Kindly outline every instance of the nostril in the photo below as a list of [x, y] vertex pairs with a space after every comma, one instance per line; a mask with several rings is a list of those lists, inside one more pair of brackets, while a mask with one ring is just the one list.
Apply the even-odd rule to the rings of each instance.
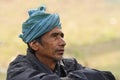
[[63, 44], [60, 46], [64, 46], [63, 47], [67, 44]]

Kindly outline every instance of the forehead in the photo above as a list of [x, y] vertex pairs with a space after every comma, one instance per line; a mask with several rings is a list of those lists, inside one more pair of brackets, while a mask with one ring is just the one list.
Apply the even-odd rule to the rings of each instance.
[[56, 27], [47, 33], [45, 34], [50, 34], [48, 35], [55, 33], [64, 33], [61, 31], [63, 30], [57, 27]]

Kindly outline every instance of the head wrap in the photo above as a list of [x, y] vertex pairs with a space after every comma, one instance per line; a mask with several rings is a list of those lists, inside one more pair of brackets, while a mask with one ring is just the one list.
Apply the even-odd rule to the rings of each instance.
[[21, 33], [19, 37], [23, 39], [22, 40], [26, 43], [28, 43], [39, 37], [45, 33], [48, 32], [54, 28], [57, 27], [61, 28], [60, 19], [59, 20], [59, 15], [54, 13], [55, 14], [45, 13], [46, 9], [45, 5], [42, 5], [40, 8], [36, 9], [35, 9], [28, 11], [29, 15], [29, 17], [22, 25], [22, 35]]

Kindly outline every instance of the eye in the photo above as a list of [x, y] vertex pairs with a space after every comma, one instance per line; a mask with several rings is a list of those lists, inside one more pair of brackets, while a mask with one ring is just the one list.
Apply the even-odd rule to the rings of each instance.
[[64, 38], [64, 34], [62, 33], [54, 33], [50, 36], [54, 37], [58, 38], [56, 37], [60, 37]]
[[62, 33], [61, 32], [61, 37], [64, 38], [64, 34]]
[[57, 33], [55, 33], [51, 35], [53, 36], [51, 37], [56, 37], [60, 34]]

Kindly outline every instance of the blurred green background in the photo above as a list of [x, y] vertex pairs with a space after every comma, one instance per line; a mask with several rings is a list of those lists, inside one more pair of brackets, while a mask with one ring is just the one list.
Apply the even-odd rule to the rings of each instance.
[[35, 8], [41, 5], [41, 4], [45, 4], [47, 7], [47, 11], [52, 13], [59, 13], [61, 19], [63, 30], [65, 34], [65, 39], [67, 43], [65, 54], [64, 56], [67, 57], [73, 57], [77, 59], [81, 64], [89, 67], [94, 68], [101, 70], [108, 70], [110, 71], [116, 76], [117, 80], [120, 80], [120, 29], [120, 0], [0, 0], [0, 55], [1, 53], [0, 60], [0, 80], [5, 80], [6, 76], [6, 71], [9, 64], [18, 54], [25, 54], [26, 52], [26, 46], [18, 36], [21, 32], [21, 26], [22, 24], [28, 17], [27, 11], [30, 9]]

